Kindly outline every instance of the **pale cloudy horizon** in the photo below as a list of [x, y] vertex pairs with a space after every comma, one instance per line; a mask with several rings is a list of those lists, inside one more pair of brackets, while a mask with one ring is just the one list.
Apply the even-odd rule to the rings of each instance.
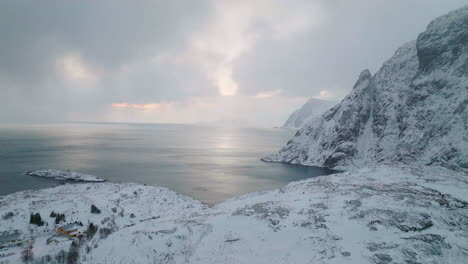
[[410, 0], [382, 1], [370, 0], [350, 1], [340, 0], [292, 1], [280, 0], [236, 1], [232, 0], [168, 1], [8, 1], [0, 2], [0, 74], [1, 98], [0, 123], [71, 122], [178, 123], [206, 123], [226, 120], [256, 126], [280, 126], [291, 113], [310, 98], [338, 101], [348, 93], [362, 70], [369, 69], [373, 73], [404, 43], [415, 39], [432, 19], [464, 5], [467, 1]]

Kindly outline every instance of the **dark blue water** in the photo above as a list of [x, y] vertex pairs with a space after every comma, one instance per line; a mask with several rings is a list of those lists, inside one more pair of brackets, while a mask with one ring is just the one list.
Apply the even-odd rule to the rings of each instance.
[[262, 162], [259, 158], [276, 151], [291, 137], [294, 132], [280, 129], [226, 128], [189, 125], [145, 125], [123, 124], [59, 124], [55, 125], [28, 125], [0, 126], [0, 196], [22, 190], [43, 188], [56, 185], [58, 181], [23, 175], [26, 171], [52, 168], [64, 170], [68, 169], [97, 176], [113, 182], [133, 182], [151, 185], [163, 186], [210, 204], [215, 204], [240, 194], [280, 187], [291, 181], [332, 173], [332, 171], [321, 168]]

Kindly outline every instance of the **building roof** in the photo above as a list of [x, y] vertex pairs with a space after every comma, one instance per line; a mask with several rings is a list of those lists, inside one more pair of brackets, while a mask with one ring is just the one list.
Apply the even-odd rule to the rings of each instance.
[[20, 233], [11, 233], [9, 234], [0, 234], [0, 243], [7, 243], [12, 241], [21, 240], [22, 238], [22, 234]]
[[76, 227], [78, 225], [74, 223], [70, 223], [70, 224], [65, 225], [61, 227], [64, 231], [67, 231]]

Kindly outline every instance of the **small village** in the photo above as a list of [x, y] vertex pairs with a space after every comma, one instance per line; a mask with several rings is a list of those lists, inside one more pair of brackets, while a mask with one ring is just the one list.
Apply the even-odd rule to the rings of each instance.
[[68, 225], [60, 226], [55, 229], [45, 229], [42, 231], [35, 233], [28, 234], [24, 234], [19, 230], [15, 230], [11, 232], [4, 232], [0, 233], [0, 258], [11, 256], [17, 252], [19, 248], [26, 250], [32, 247], [36, 239], [40, 237], [48, 237], [46, 240], [48, 244], [54, 243], [58, 243], [62, 240], [73, 240], [81, 238], [85, 235], [83, 228], [83, 226], [78, 223], [66, 224]]
[[0, 259], [12, 256], [16, 254], [22, 254], [22, 259], [27, 258], [28, 251], [29, 251], [33, 248], [36, 241], [41, 240], [47, 245], [59, 244], [61, 242], [78, 240], [86, 236], [86, 227], [80, 222], [76, 222], [66, 223], [64, 214], [59, 214], [52, 212], [49, 217], [55, 218], [55, 223], [54, 227], [36, 228], [44, 226], [45, 223], [39, 214], [31, 214], [29, 225], [37, 227], [30, 230], [35, 230], [30, 233], [26, 233], [20, 230], [4, 231], [0, 231]]

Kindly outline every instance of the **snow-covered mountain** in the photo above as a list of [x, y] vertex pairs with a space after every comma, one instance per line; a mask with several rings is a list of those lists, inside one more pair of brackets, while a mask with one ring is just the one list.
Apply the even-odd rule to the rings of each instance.
[[282, 162], [329, 167], [338, 169], [358, 167], [379, 163], [406, 163], [444, 166], [454, 169], [468, 170], [468, 5], [433, 20], [424, 32], [419, 35], [416, 41], [405, 43], [373, 76], [367, 69], [362, 72], [349, 95], [333, 108], [323, 114], [317, 122], [310, 123], [298, 131], [294, 137], [277, 153], [265, 158], [264, 161]]
[[285, 123], [281, 128], [294, 129], [299, 129], [312, 120], [321, 116], [325, 111], [329, 110], [332, 106], [336, 104], [336, 103], [324, 100], [317, 99], [311, 98], [300, 108], [294, 111], [289, 117]]

